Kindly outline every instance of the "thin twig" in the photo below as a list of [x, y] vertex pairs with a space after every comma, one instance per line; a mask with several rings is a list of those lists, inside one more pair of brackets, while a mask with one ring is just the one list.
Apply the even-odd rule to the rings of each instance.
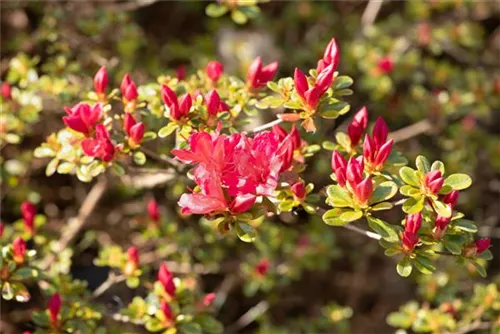
[[61, 236], [54, 249], [54, 253], [51, 253], [43, 260], [40, 266], [41, 269], [46, 270], [54, 262], [56, 258], [55, 254], [63, 250], [74, 240], [85, 224], [88, 218], [94, 210], [97, 204], [107, 189], [108, 182], [105, 178], [101, 178], [92, 188], [90, 192], [89, 192], [80, 208], [77, 216], [69, 223], [64, 231], [63, 231]]
[[179, 161], [165, 155], [160, 155], [144, 147], [141, 147], [142, 152], [146, 154], [148, 156], [158, 161], [174, 166], [178, 171], [182, 171], [182, 170], [186, 165]]
[[91, 299], [95, 299], [100, 296], [115, 284], [122, 282], [126, 280], [126, 277], [123, 275], [115, 275], [115, 274], [111, 272], [108, 276], [108, 278], [97, 288], [94, 291], [91, 297]]
[[418, 135], [431, 130], [433, 126], [429, 120], [425, 119], [411, 125], [398, 130], [394, 131], [389, 134], [389, 138], [393, 138], [395, 143], [404, 141], [414, 137]]
[[379, 234], [369, 231], [364, 230], [353, 225], [349, 223], [350, 224], [343, 225], [343, 227], [347, 229], [357, 233], [368, 237], [376, 240], [380, 240], [382, 238]]
[[235, 274], [229, 274], [231, 275], [227, 275], [223, 281], [220, 286], [215, 292], [216, 294], [216, 298], [213, 304], [213, 307], [217, 313], [224, 304], [229, 294], [229, 293], [234, 286], [237, 281], [238, 276]]
[[258, 303], [258, 304], [251, 308], [237, 320], [237, 321], [226, 328], [226, 332], [229, 333], [235, 332], [245, 327], [254, 321], [258, 318], [269, 309], [269, 303], [266, 301], [262, 301]]
[[380, 10], [383, 3], [383, 0], [370, 0], [367, 5], [364, 11], [361, 19], [361, 23], [363, 27], [367, 27], [373, 25], [374, 22]]
[[259, 132], [267, 129], [279, 124], [283, 122], [284, 121], [280, 118], [278, 118], [275, 120], [257, 127], [252, 130], [253, 133]]

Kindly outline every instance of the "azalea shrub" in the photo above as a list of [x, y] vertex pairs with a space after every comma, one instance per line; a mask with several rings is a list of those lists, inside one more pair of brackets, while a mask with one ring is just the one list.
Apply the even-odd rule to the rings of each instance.
[[[314, 297], [314, 315], [294, 307], [294, 297], [308, 302], [309, 287], [301, 293], [308, 275], [325, 272], [345, 260], [361, 277], [378, 270], [367, 259], [375, 252], [394, 281], [417, 281], [421, 300], [388, 309], [383, 317], [390, 326], [417, 332], [465, 332], [500, 329], [500, 295], [497, 284], [486, 273], [495, 252], [490, 238], [481, 233], [482, 222], [471, 216], [467, 203], [478, 181], [451, 161], [402, 143], [432, 129], [428, 114], [412, 120], [417, 124], [402, 127], [378, 110], [398, 93], [378, 87], [406, 80], [410, 86], [414, 77], [403, 77], [413, 50], [393, 49], [392, 54], [377, 56], [371, 71], [365, 68], [373, 59], [364, 59], [360, 71], [355, 68], [372, 47], [390, 49], [385, 40], [375, 47], [367, 40], [349, 43], [347, 35], [317, 36], [322, 47], [303, 50], [302, 59], [276, 60], [263, 53], [250, 59], [240, 72], [229, 68], [224, 59], [208, 55], [166, 71], [153, 65], [145, 72], [137, 71], [131, 64], [139, 47], [140, 30], [126, 13], [149, 5], [130, 1], [134, 8], [120, 8], [128, 3], [113, 2], [114, 6], [78, 21], [77, 28], [63, 16], [69, 10], [52, 3], [54, 11], [45, 13], [38, 28], [39, 43], [52, 42], [46, 59], [19, 54], [11, 58], [1, 89], [3, 147], [24, 153], [2, 159], [2, 186], [7, 192], [2, 204], [16, 207], [1, 217], [0, 236], [2, 241], [1, 288], [7, 326], [14, 327], [16, 307], [25, 302], [30, 311], [18, 329], [33, 333], [113, 333], [117, 332], [220, 333], [250, 329], [260, 332], [347, 332], [352, 331], [359, 295], [341, 300]], [[62, 28], [69, 25], [81, 39], [130, 22], [130, 28], [119, 28], [119, 36], [132, 38], [127, 48], [118, 40], [116, 52], [123, 60], [90, 65]], [[266, 2], [220, 1], [216, 3], [185, 5], [220, 21], [226, 17], [240, 25], [260, 20]], [[47, 116], [51, 123], [34, 144], [26, 139]], [[429, 27], [421, 24], [416, 32], [423, 49], [431, 45]], [[372, 245], [369, 251], [344, 247], [358, 238]], [[485, 281], [463, 291], [457, 288], [477, 276]], [[366, 37], [382, 38], [376, 27], [364, 26]], [[473, 106], [481, 101], [461, 105], [470, 125]], [[412, 87], [410, 102], [428, 93]], [[302, 2], [297, 15], [301, 16], [313, 4]], [[97, 45], [87, 51], [101, 62]], [[389, 17], [379, 25], [381, 30], [392, 24]], [[44, 180], [46, 187], [37, 186], [36, 178]], [[279, 313], [296, 312], [292, 319]], [[57, 104], [51, 113], [47, 101]], [[426, 71], [434, 70], [422, 59]], [[447, 147], [454, 147], [452, 136]]]

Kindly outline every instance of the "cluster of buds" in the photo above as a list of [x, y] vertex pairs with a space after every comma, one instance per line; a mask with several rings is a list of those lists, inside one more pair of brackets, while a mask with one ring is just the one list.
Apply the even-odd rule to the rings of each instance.
[[423, 182], [423, 190], [427, 193], [433, 195], [438, 194], [442, 187], [444, 182], [444, 179], [440, 170], [429, 171], [424, 177]]
[[254, 89], [258, 89], [264, 87], [268, 81], [272, 80], [276, 73], [278, 68], [278, 62], [273, 62], [263, 67], [261, 58], [257, 57], [250, 66], [247, 75], [247, 87]]
[[94, 77], [94, 87], [95, 91], [97, 94], [99, 101], [105, 101], [106, 99], [106, 90], [109, 82], [108, 75], [106, 68], [104, 66], [99, 69], [99, 70]]
[[128, 248], [127, 253], [127, 258], [124, 269], [124, 272], [126, 276], [132, 276], [134, 273], [139, 267], [139, 253], [137, 248], [132, 246]]
[[331, 165], [333, 171], [340, 186], [350, 191], [358, 205], [363, 206], [367, 204], [373, 192], [373, 183], [370, 177], [363, 178], [364, 164], [362, 157], [356, 158], [350, 158], [348, 163], [346, 160], [338, 151], [334, 151], [332, 156]]
[[166, 263], [161, 263], [158, 274], [158, 280], [161, 284], [165, 293], [163, 296], [160, 308], [164, 317], [163, 322], [164, 327], [170, 327], [173, 325], [174, 315], [170, 306], [168, 302], [173, 299], [176, 295], [176, 288], [173, 279], [174, 278], [172, 272], [168, 268]]
[[337, 68], [339, 63], [340, 57], [340, 51], [336, 42], [334, 38], [332, 38], [325, 49], [324, 53], [323, 58], [319, 60], [317, 66], [317, 70], [316, 68], [317, 73], [321, 73], [326, 67], [331, 66], [334, 72]]
[[411, 253], [420, 239], [419, 240], [418, 232], [422, 224], [422, 215], [420, 212], [415, 214], [409, 214], [406, 218], [405, 229], [402, 236], [402, 248], [405, 253]]
[[122, 95], [122, 100], [125, 107], [125, 112], [134, 112], [136, 105], [138, 96], [137, 87], [135, 83], [127, 72], [123, 78], [121, 83], [120, 88]]
[[83, 141], [81, 145], [83, 151], [86, 155], [100, 159], [105, 162], [109, 162], [114, 158], [115, 152], [115, 146], [111, 140], [109, 132], [103, 124], [97, 124], [95, 132], [95, 138], [88, 138]]
[[491, 240], [488, 238], [482, 238], [465, 246], [463, 249], [462, 254], [463, 256], [469, 258], [473, 258], [478, 255], [484, 252], [489, 248], [491, 244]]
[[58, 293], [54, 293], [50, 298], [48, 302], [47, 309], [48, 310], [52, 328], [58, 328], [59, 326], [59, 320], [58, 318], [61, 310], [62, 302], [61, 297]]
[[322, 96], [328, 89], [331, 85], [333, 81], [333, 75], [334, 73], [333, 66], [329, 65], [329, 66], [319, 73], [314, 85], [309, 85], [308, 79], [305, 75], [301, 70], [297, 68], [295, 69], [294, 78], [295, 89], [297, 93], [306, 107], [311, 111], [315, 110]]
[[145, 125], [141, 122], [138, 123], [130, 112], [126, 112], [124, 118], [123, 127], [127, 135], [128, 140], [128, 144], [131, 149], [134, 149], [140, 146], [141, 143], [144, 136], [145, 130]]
[[382, 170], [384, 163], [390, 155], [394, 140], [387, 140], [389, 130], [384, 120], [379, 116], [374, 126], [372, 136], [368, 134], [365, 135], [365, 139], [363, 145], [363, 156], [368, 172], [378, 171]]
[[347, 129], [348, 135], [350, 139], [351, 144], [351, 148], [354, 149], [358, 144], [363, 134], [367, 127], [368, 123], [368, 113], [366, 107], [363, 106], [355, 115], [352, 122], [349, 125]]
[[204, 101], [208, 115], [208, 119], [207, 121], [208, 125], [213, 126], [217, 124], [217, 119], [216, 117], [219, 112], [229, 111], [229, 106], [221, 100], [219, 95], [216, 90], [212, 90], [204, 96]]
[[21, 237], [17, 237], [12, 243], [12, 245], [13, 259], [16, 264], [20, 265], [24, 264], [25, 260], [26, 252], [26, 242]]
[[222, 75], [224, 71], [224, 67], [223, 66], [220, 62], [216, 61], [210, 61], [206, 66], [205, 70], [207, 77], [211, 80], [212, 84], [214, 84], [219, 80]]
[[[451, 216], [449, 217], [445, 217], [438, 215], [437, 216], [435, 221], [434, 236], [437, 240], [438, 239], [442, 238], [446, 230], [448, 225], [451, 220]], [[443, 197], [443, 202], [451, 207], [452, 211], [456, 205], [458, 201], [459, 195], [459, 191], [457, 190], [453, 190], [453, 191]]]
[[179, 98], [177, 96], [175, 92], [166, 85], [162, 85], [161, 94], [162, 92], [162, 98], [164, 102], [168, 108], [168, 112], [171, 119], [175, 121], [179, 121], [185, 118], [189, 112], [191, 108], [192, 104], [192, 96], [188, 93]]
[[21, 214], [23, 219], [25, 230], [31, 235], [35, 234], [34, 218], [35, 220], [36, 211], [36, 207], [32, 203], [28, 201], [24, 201], [21, 205], [20, 210], [21, 208]]

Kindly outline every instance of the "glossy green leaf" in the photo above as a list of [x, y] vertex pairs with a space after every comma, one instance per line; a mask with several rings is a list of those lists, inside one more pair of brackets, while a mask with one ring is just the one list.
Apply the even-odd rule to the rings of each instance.
[[159, 130], [158, 135], [160, 138], [164, 138], [167, 137], [175, 131], [178, 127], [177, 123], [171, 122]]
[[416, 159], [416, 168], [424, 174], [428, 173], [431, 169], [431, 167], [430, 163], [427, 158], [421, 155], [418, 155]]
[[406, 213], [411, 214], [419, 212], [423, 210], [424, 206], [424, 197], [421, 197], [417, 198], [407, 198], [403, 204], [403, 211]]
[[417, 174], [416, 171], [409, 167], [405, 166], [399, 170], [399, 174], [402, 180], [407, 184], [417, 187], [419, 186], [420, 182]]
[[362, 211], [358, 211], [345, 211], [340, 215], [340, 219], [346, 222], [351, 222], [360, 219], [363, 215]]
[[228, 9], [226, 6], [224, 6], [214, 3], [212, 3], [208, 5], [205, 10], [206, 15], [215, 18], [220, 17], [227, 13]]
[[374, 190], [370, 199], [370, 203], [376, 203], [380, 202], [385, 201], [391, 198], [397, 193], [398, 189], [397, 184], [391, 181], [386, 181], [376, 186], [375, 190]]
[[135, 163], [139, 165], [143, 165], [145, 164], [147, 160], [146, 156], [143, 152], [139, 151], [136, 151], [133, 156], [133, 159]]
[[369, 227], [378, 234], [385, 240], [389, 242], [395, 242], [399, 241], [399, 238], [397, 233], [391, 225], [384, 221], [378, 218], [372, 216], [368, 216], [367, 218], [368, 224]]
[[455, 190], [462, 190], [468, 188], [472, 183], [472, 179], [466, 174], [453, 174], [451, 175], [445, 179], [444, 184], [449, 186]]
[[333, 85], [334, 90], [338, 90], [350, 87], [353, 83], [353, 79], [348, 76], [337, 76], [339, 77], [335, 78]]
[[399, 275], [403, 277], [407, 277], [411, 274], [412, 270], [412, 266], [408, 258], [406, 257], [397, 263], [397, 271]]
[[440, 216], [445, 217], [451, 217], [452, 213], [452, 210], [450, 206], [440, 201], [436, 200], [432, 200], [433, 206], [436, 211]]
[[328, 225], [335, 226], [342, 226], [349, 223], [339, 218], [342, 212], [342, 210], [338, 208], [334, 208], [334, 209], [329, 210], [323, 214], [322, 218], [324, 222]]
[[337, 185], [332, 185], [327, 188], [327, 190], [328, 198], [333, 207], [350, 207], [352, 204], [352, 200], [348, 191]]
[[250, 225], [246, 223], [242, 222], [237, 222], [236, 225], [236, 232], [240, 240], [250, 243], [250, 242], [254, 242], [256, 237], [256, 232], [254, 228]]
[[473, 221], [465, 219], [459, 219], [452, 221], [452, 225], [461, 230], [466, 232], [475, 233], [478, 231], [477, 227]]

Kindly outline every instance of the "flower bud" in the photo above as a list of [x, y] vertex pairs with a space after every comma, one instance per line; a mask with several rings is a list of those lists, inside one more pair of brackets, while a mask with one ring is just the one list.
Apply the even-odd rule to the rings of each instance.
[[206, 69], [206, 74], [211, 81], [215, 83], [216, 82], [217, 82], [223, 73], [224, 69], [223, 65], [220, 62], [216, 61], [211, 61], [207, 64]]
[[263, 260], [262, 258], [255, 268], [256, 271], [259, 276], [265, 276], [267, 273], [269, 269], [270, 264], [268, 259], [264, 258]]
[[21, 208], [21, 213], [24, 223], [25, 230], [32, 235], [34, 232], [35, 228], [34, 223], [34, 219], [36, 215], [36, 207], [32, 203], [28, 201], [24, 201], [21, 205], [20, 210]]
[[459, 195], [459, 191], [457, 190], [453, 190], [448, 194], [444, 196], [443, 201], [445, 203], [451, 206], [452, 210], [455, 207], [458, 201]]
[[441, 189], [444, 182], [444, 178], [442, 176], [441, 171], [437, 170], [433, 171], [431, 171], [426, 174], [424, 178], [424, 185], [428, 191], [432, 193], [433, 194], [437, 194]]
[[2, 96], [4, 100], [10, 100], [12, 99], [12, 95], [11, 90], [12, 92], [11, 86], [9, 83], [5, 82], [3, 82], [0, 89], [1, 91], [1, 96]]
[[161, 92], [164, 103], [169, 107], [170, 107], [173, 105], [177, 105], [178, 103], [178, 99], [176, 93], [169, 87], [165, 85], [162, 85]]
[[345, 158], [337, 151], [335, 150], [332, 155], [331, 164], [332, 170], [335, 172], [337, 169], [342, 168], [346, 169], [347, 167], [347, 162]]
[[300, 182], [297, 182], [291, 186], [291, 190], [295, 198], [299, 199], [297, 200], [302, 200], [305, 198], [306, 194], [306, 190], [305, 186], [303, 182], [299, 181]]
[[374, 126], [372, 134], [377, 149], [379, 149], [387, 140], [389, 129], [386, 123], [382, 117], [378, 117]]
[[422, 215], [420, 211], [419, 213], [413, 214], [409, 214], [406, 218], [405, 231], [407, 231], [413, 233], [417, 233], [420, 228], [422, 224]]
[[3, 222], [0, 222], [0, 239], [3, 235], [5, 226]]
[[368, 124], [368, 115], [366, 107], [362, 107], [355, 115], [353, 120], [347, 129], [348, 134], [351, 141], [351, 146], [356, 146], [359, 142], [363, 133], [366, 129]]
[[210, 293], [206, 295], [205, 295], [203, 299], [202, 303], [205, 307], [209, 307], [212, 304], [216, 297], [216, 294], [214, 293]]
[[319, 102], [321, 95], [322, 95], [318, 88], [314, 86], [305, 92], [304, 96], [307, 104], [310, 108], [315, 109], [317, 106]]
[[185, 79], [187, 74], [186, 67], [185, 65], [178, 65], [176, 69], [176, 76], [178, 80], [183, 80]]
[[166, 327], [170, 327], [172, 325], [174, 317], [172, 310], [170, 306], [166, 301], [162, 301], [160, 307], [161, 311], [165, 318], [164, 324]]
[[321, 73], [319, 73], [315, 83], [315, 87], [319, 90], [320, 96], [324, 94], [328, 89], [331, 85], [333, 81], [333, 76], [334, 72], [333, 67], [332, 65], [328, 65]]
[[294, 80], [295, 89], [297, 93], [301, 98], [305, 99], [305, 94], [308, 89], [309, 89], [309, 85], [306, 77], [303, 72], [299, 69], [295, 67]]
[[370, 198], [373, 191], [373, 185], [372, 180], [368, 177], [363, 180], [363, 181], [359, 182], [355, 188], [354, 187], [354, 192], [357, 198], [361, 204], [366, 204]]
[[169, 270], [166, 263], [165, 262], [160, 265], [160, 266], [158, 274], [158, 279], [164, 288], [165, 292], [171, 297], [175, 297], [176, 293], [176, 288], [173, 279], [173, 275]]
[[62, 302], [59, 293], [54, 293], [49, 299], [47, 308], [49, 312], [52, 325], [56, 326], [58, 322], [58, 316], [60, 312]]
[[124, 270], [125, 275], [129, 276], [133, 274], [137, 269], [139, 265], [139, 253], [137, 248], [133, 246], [128, 248], [127, 253], [127, 261]]
[[148, 201], [147, 206], [147, 211], [150, 218], [150, 219], [156, 223], [158, 223], [160, 218], [160, 216], [158, 204], [155, 199], [152, 199]]
[[25, 260], [26, 250], [26, 242], [20, 237], [18, 237], [12, 242], [13, 259], [16, 264], [23, 264]]
[[392, 72], [394, 68], [394, 62], [390, 56], [386, 56], [382, 58], [381, 58], [378, 63], [377, 66], [379, 70], [383, 73], [387, 73], [385, 74]]
[[491, 243], [491, 239], [489, 238], [483, 238], [476, 241], [475, 244], [477, 248], [477, 254], [480, 254], [487, 250], [490, 247]]
[[337, 68], [339, 63], [340, 53], [338, 46], [334, 38], [333, 37], [327, 46], [324, 52], [323, 61], [328, 64], [333, 66], [332, 67], [334, 71]]
[[99, 70], [94, 77], [94, 88], [96, 93], [100, 96], [100, 100], [102, 100], [104, 94], [106, 93], [106, 89], [108, 84], [108, 74], [106, 69], [103, 65]]
[[220, 98], [218, 94], [215, 90], [211, 90], [205, 97], [205, 104], [209, 115], [217, 115], [220, 109]]

